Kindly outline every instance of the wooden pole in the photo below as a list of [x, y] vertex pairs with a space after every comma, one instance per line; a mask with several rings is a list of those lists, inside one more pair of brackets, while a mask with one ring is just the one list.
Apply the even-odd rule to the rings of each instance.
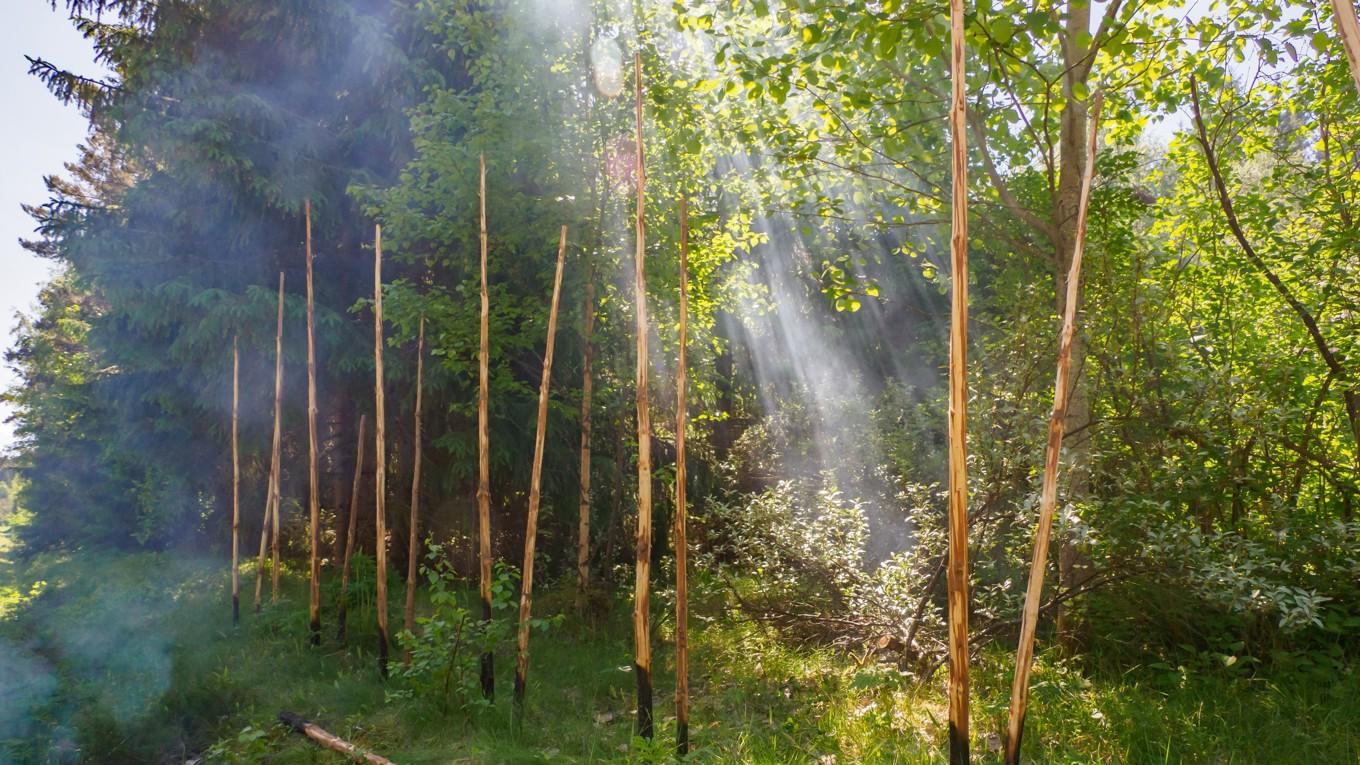
[[232, 595], [232, 621], [234, 626], [239, 624], [240, 608], [239, 579], [240, 472], [239, 463], [238, 426], [239, 416], [239, 359], [238, 336], [233, 335], [233, 370], [231, 424], [232, 496], [232, 539], [231, 543], [232, 555], [231, 585]]
[[285, 276], [281, 270], [279, 278], [277, 309], [275, 387], [274, 396], [274, 415], [270, 472], [268, 481], [265, 511], [262, 521], [260, 549], [258, 563], [254, 606], [257, 613], [261, 607], [261, 602], [266, 543], [268, 539], [271, 521], [273, 526], [273, 556], [271, 570], [272, 586], [271, 599], [276, 601], [278, 596], [278, 571], [279, 561], [277, 509], [279, 501], [279, 492], [281, 457], [281, 418], [283, 373], [282, 342]]
[[1087, 213], [1097, 150], [1097, 138], [1103, 95], [1097, 91], [1092, 101], [1086, 165], [1083, 173], [1076, 225], [1074, 251], [1067, 278], [1066, 298], [1057, 364], [1053, 407], [1050, 413], [1037, 527], [1015, 664], [1004, 756], [1005, 765], [1018, 765], [1029, 692], [1029, 678], [1033, 659], [1035, 635], [1042, 595], [1053, 516], [1055, 512], [1059, 462], [1067, 411], [1070, 373], [1080, 279], [1087, 225]]
[[522, 571], [517, 660], [514, 690], [514, 702], [517, 710], [522, 710], [524, 700], [528, 661], [528, 646], [531, 615], [535, 549], [539, 510], [542, 464], [546, 433], [548, 404], [557, 317], [567, 238], [567, 227], [563, 225], [560, 231], [559, 247], [549, 317], [547, 337], [538, 403], [536, 431], [528, 505], [523, 567]]
[[640, 53], [635, 52], [635, 172], [636, 188], [635, 301], [637, 354], [635, 383], [636, 393], [638, 455], [638, 517], [636, 531], [636, 570], [634, 611], [635, 667], [637, 678], [637, 731], [639, 736], [650, 739], [653, 733], [653, 716], [649, 611], [649, 586], [652, 536], [651, 455], [648, 383], [648, 328], [644, 263], [645, 257], [645, 179], [641, 61]]
[[577, 563], [578, 577], [582, 606], [586, 604], [590, 585], [589, 554], [590, 527], [591, 439], [592, 426], [591, 419], [592, 396], [593, 392], [592, 365], [595, 299], [592, 269], [588, 269], [585, 292], [583, 338], [583, 370], [581, 424], [578, 542]]
[[380, 673], [385, 679], [388, 674], [388, 652], [389, 648], [388, 629], [385, 492], [386, 483], [384, 375], [383, 364], [382, 272], [381, 225], [375, 227], [374, 287], [374, 337], [375, 383], [375, 515], [376, 610], [378, 633], [378, 660]]
[[[414, 420], [414, 448], [412, 485], [410, 509], [408, 547], [408, 560], [404, 614], [404, 630], [413, 635], [415, 627], [415, 606], [417, 566], [420, 557], [419, 542], [419, 500], [422, 453], [422, 395], [425, 318], [422, 313], [419, 321], [417, 355], [416, 394]], [[404, 652], [404, 663], [409, 666], [412, 656], [408, 647]]]
[[1360, 24], [1357, 20], [1356, 9], [1351, 0], [1332, 0], [1333, 9], [1338, 31], [1343, 43], [1350, 70], [1358, 90], [1360, 90]]
[[952, 150], [951, 319], [949, 367], [949, 410], [948, 417], [949, 471], [947, 595], [949, 640], [949, 744], [951, 765], [967, 765], [969, 760], [968, 573], [968, 509], [966, 455], [967, 355], [967, 174], [965, 124], [966, 114], [964, 56], [965, 52], [963, 0], [950, 0], [952, 97], [950, 119]]
[[324, 748], [341, 754], [355, 761], [371, 765], [395, 765], [392, 761], [371, 752], [365, 751], [353, 744], [324, 730], [320, 727], [296, 714], [284, 711], [279, 713], [278, 718], [281, 722]]
[[[479, 472], [477, 495], [479, 529], [479, 579], [483, 626], [488, 626], [492, 618], [492, 553], [490, 520], [489, 405], [489, 301], [487, 268], [488, 240], [486, 209], [486, 167], [484, 155], [479, 155], [479, 229], [480, 251], [480, 320], [478, 432]], [[494, 653], [488, 649], [482, 655], [480, 665], [480, 678], [484, 699], [494, 699]]]
[[689, 751], [688, 604], [687, 563], [687, 475], [685, 445], [687, 398], [687, 369], [686, 352], [688, 328], [688, 239], [689, 233], [687, 199], [682, 196], [680, 202], [679, 297], [678, 365], [677, 370], [676, 481], [675, 495], [676, 507], [675, 530], [676, 596], [676, 716], [677, 754], [683, 758]]
[[360, 417], [355, 454], [355, 466], [352, 485], [350, 506], [347, 521], [347, 531], [342, 563], [342, 573], [340, 595], [338, 606], [338, 624], [337, 639], [343, 644], [347, 638], [347, 606], [349, 586], [350, 564], [356, 536], [362, 473], [364, 461], [364, 447], [366, 435], [366, 415]]
[[320, 589], [319, 478], [318, 465], [319, 451], [316, 424], [317, 408], [314, 320], [313, 255], [310, 198], [304, 202], [306, 260], [307, 370], [309, 469], [309, 537], [310, 557], [309, 618], [310, 640], [312, 645], [320, 645]]

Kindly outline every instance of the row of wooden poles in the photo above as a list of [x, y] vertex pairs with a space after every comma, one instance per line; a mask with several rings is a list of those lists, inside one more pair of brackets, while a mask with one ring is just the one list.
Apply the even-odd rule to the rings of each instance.
[[[653, 729], [649, 604], [652, 525], [650, 428], [645, 263], [645, 179], [641, 56], [635, 56], [635, 117], [636, 237], [634, 290], [637, 334], [636, 394], [638, 447], [638, 520], [636, 532], [636, 586], [634, 595], [635, 669], [637, 680], [637, 731], [650, 739]], [[686, 422], [686, 350], [688, 323], [688, 200], [680, 198], [679, 369], [677, 380], [676, 516], [675, 521], [677, 616], [677, 749], [681, 755], [688, 751], [688, 619], [685, 432]], [[564, 224], [560, 231], [538, 403], [521, 581], [514, 700], [517, 711], [522, 710], [527, 679], [535, 552], [551, 373], [568, 231]], [[486, 163], [479, 158], [480, 319], [478, 434], [478, 513], [479, 591], [483, 621], [492, 620], [492, 562], [490, 520], [489, 402], [489, 298], [487, 280]], [[381, 226], [374, 227], [374, 353], [376, 601], [379, 670], [386, 677], [388, 670], [389, 634], [387, 614], [386, 475]], [[309, 627], [311, 644], [320, 644], [319, 495], [311, 200], [304, 202], [306, 279], [309, 515]], [[277, 601], [279, 585], [279, 535], [284, 275], [280, 272], [278, 290], [273, 441], [256, 579], [255, 610], [260, 610], [267, 548], [271, 551], [271, 598]], [[589, 585], [590, 441], [591, 375], [594, 290], [593, 277], [587, 280], [585, 302], [578, 573], [583, 592]], [[413, 464], [404, 619], [406, 631], [414, 631], [422, 432], [422, 390], [425, 318], [421, 315], [418, 332]], [[233, 623], [240, 623], [239, 568], [240, 484], [238, 428], [239, 414], [239, 345], [234, 336], [231, 430], [232, 472], [232, 558], [231, 579]], [[367, 418], [360, 416], [355, 467], [342, 566], [337, 636], [344, 641], [351, 558], [353, 554]], [[480, 658], [481, 684], [485, 697], [494, 698], [494, 657], [489, 651]]]

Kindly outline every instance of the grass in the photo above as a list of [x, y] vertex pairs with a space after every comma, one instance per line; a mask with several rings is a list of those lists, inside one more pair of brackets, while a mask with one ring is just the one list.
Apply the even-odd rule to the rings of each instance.
[[[328, 610], [322, 647], [307, 646], [303, 582], [288, 576], [285, 600], [257, 615], [246, 608], [240, 628], [232, 628], [222, 562], [145, 553], [125, 556], [45, 556], [19, 573], [12, 559], [0, 563], [0, 603], [11, 603], [0, 624], [0, 763], [88, 762], [109, 763], [181, 762], [207, 752], [204, 762], [308, 764], [344, 762], [273, 722], [282, 708], [299, 713], [335, 733], [401, 763], [637, 763], [666, 761], [673, 737], [670, 623], [658, 613], [657, 742], [649, 745], [631, 738], [633, 680], [628, 604], [620, 602], [590, 626], [569, 618], [562, 628], [534, 638], [526, 712], [521, 726], [511, 719], [512, 646], [497, 655], [499, 701], [489, 709], [444, 714], [434, 702], [387, 699], [407, 681], [377, 678], [371, 610], [352, 611], [349, 646], [335, 644], [333, 610]], [[1360, 679], [1353, 670], [1330, 677], [1246, 678], [1219, 673], [1145, 669], [1084, 674], [1078, 664], [1040, 655], [1026, 740], [1030, 763], [1360, 763]], [[720, 601], [698, 604], [693, 629], [693, 761], [707, 763], [945, 763], [943, 676], [922, 684], [879, 665], [862, 665], [838, 652], [789, 645], [724, 611]], [[999, 762], [994, 734], [1004, 723], [1011, 660], [1003, 651], [982, 651], [974, 666], [974, 762]], [[570, 610], [570, 597], [548, 590], [536, 600], [537, 614]], [[36, 580], [46, 581], [39, 596], [29, 597]]]

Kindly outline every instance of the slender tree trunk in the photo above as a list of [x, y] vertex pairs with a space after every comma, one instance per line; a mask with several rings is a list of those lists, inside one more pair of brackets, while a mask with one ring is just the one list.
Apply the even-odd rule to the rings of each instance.
[[949, 743], [951, 765], [966, 765], [969, 761], [968, 568], [968, 509], [966, 457], [966, 409], [968, 390], [966, 365], [968, 286], [967, 251], [967, 168], [965, 123], [966, 117], [964, 15], [962, 0], [950, 0], [952, 100], [950, 112], [952, 154], [951, 314], [949, 381], [949, 441], [948, 565], [947, 574], [949, 645]]
[[231, 543], [232, 557], [231, 585], [232, 595], [232, 621], [234, 626], [239, 624], [240, 609], [239, 576], [240, 478], [238, 432], [239, 410], [239, 358], [238, 337], [233, 335], [233, 365], [231, 431], [232, 489], [232, 539]]
[[677, 754], [682, 758], [689, 752], [689, 692], [687, 544], [687, 478], [686, 457], [687, 371], [686, 350], [688, 330], [688, 239], [689, 233], [687, 199], [681, 195], [680, 202], [679, 324], [678, 341], [677, 391], [675, 521], [676, 611], [676, 715]]
[[309, 467], [309, 537], [310, 559], [309, 592], [309, 624], [311, 645], [320, 645], [320, 582], [319, 483], [318, 464], [319, 454], [316, 424], [317, 406], [314, 324], [313, 255], [311, 217], [311, 205], [309, 199], [304, 202], [306, 260], [307, 372]]
[[274, 394], [274, 412], [270, 470], [264, 516], [262, 520], [261, 537], [254, 604], [256, 612], [260, 611], [266, 545], [271, 523], [273, 527], [273, 555], [271, 569], [272, 587], [271, 598], [276, 602], [278, 595], [278, 571], [279, 563], [278, 540], [278, 513], [281, 460], [281, 420], [283, 372], [282, 345], [285, 275], [281, 270], [279, 278], [277, 309], [275, 387]]
[[578, 580], [582, 607], [586, 605], [590, 585], [589, 552], [590, 531], [591, 437], [592, 432], [591, 413], [593, 385], [592, 365], [594, 316], [594, 270], [588, 270], [586, 285], [583, 322], [583, 365], [580, 463], [578, 540], [577, 561]]
[[359, 505], [359, 497], [364, 459], [364, 446], [366, 435], [367, 415], [361, 415], [359, 422], [357, 440], [355, 451], [355, 462], [347, 523], [347, 530], [342, 562], [342, 574], [337, 617], [338, 623], [337, 638], [343, 645], [347, 638], [347, 611], [350, 571], [350, 563], [355, 543]]
[[374, 286], [374, 338], [375, 384], [375, 517], [376, 608], [378, 635], [378, 661], [380, 673], [385, 679], [388, 674], [388, 627], [385, 492], [386, 486], [385, 423], [383, 352], [382, 275], [381, 226], [375, 226]]
[[635, 300], [637, 356], [636, 361], [636, 395], [638, 458], [638, 518], [636, 532], [636, 572], [633, 622], [635, 645], [635, 670], [637, 678], [637, 734], [649, 740], [653, 735], [652, 668], [650, 638], [649, 589], [652, 531], [651, 441], [648, 387], [648, 328], [645, 274], [645, 171], [643, 129], [643, 97], [640, 53], [635, 53], [635, 175], [636, 189]]
[[[415, 606], [417, 567], [419, 556], [419, 500], [422, 452], [422, 390], [425, 317], [422, 313], [419, 323], [417, 357], [416, 396], [415, 402], [413, 470], [408, 543], [408, 560], [404, 616], [404, 630], [413, 636], [415, 627]], [[404, 663], [409, 666], [412, 656], [409, 647], [404, 651]]]
[[1351, 0], [1331, 0], [1338, 31], [1343, 43], [1350, 70], [1358, 90], [1360, 90], [1360, 24], [1357, 20], [1356, 10]]
[[[484, 155], [479, 155], [480, 304], [478, 444], [479, 459], [477, 501], [478, 507], [479, 559], [479, 579], [483, 626], [488, 626], [493, 616], [492, 591], [492, 561], [490, 499], [489, 426], [489, 301], [487, 268], [488, 242], [486, 207], [486, 168]], [[494, 698], [494, 654], [488, 649], [480, 659], [480, 679], [484, 697], [489, 700]]]
[[514, 694], [515, 707], [521, 714], [516, 717], [521, 721], [528, 667], [528, 645], [531, 614], [535, 548], [540, 501], [540, 490], [543, 454], [545, 443], [549, 394], [558, 309], [567, 237], [567, 226], [561, 227], [557, 262], [548, 325], [548, 332], [539, 395], [534, 452], [531, 474], [521, 586], [517, 661]]
[[1092, 103], [1088, 149], [1081, 189], [1073, 254], [1067, 279], [1067, 294], [1058, 356], [1053, 408], [1050, 415], [1039, 509], [1039, 517], [1017, 651], [1005, 748], [1005, 765], [1018, 765], [1024, 723], [1029, 693], [1029, 676], [1032, 665], [1035, 635], [1047, 563], [1049, 542], [1056, 501], [1059, 460], [1066, 422], [1072, 356], [1081, 268], [1087, 224], [1087, 212], [1094, 169], [1101, 98], [1099, 92]]

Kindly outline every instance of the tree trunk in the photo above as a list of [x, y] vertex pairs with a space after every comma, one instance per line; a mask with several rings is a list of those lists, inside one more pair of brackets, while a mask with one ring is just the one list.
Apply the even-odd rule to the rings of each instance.
[[[415, 627], [415, 606], [417, 567], [419, 556], [419, 501], [422, 453], [422, 390], [425, 317], [423, 313], [419, 321], [417, 357], [416, 394], [415, 399], [413, 465], [409, 525], [407, 572], [404, 614], [404, 631], [413, 636]], [[404, 663], [409, 667], [412, 657], [409, 646], [404, 652]]]
[[516, 719], [521, 721], [527, 678], [529, 630], [531, 617], [534, 564], [539, 508], [543, 453], [545, 446], [549, 393], [556, 327], [568, 229], [564, 225], [561, 230], [552, 297], [550, 307], [547, 336], [538, 403], [535, 440], [528, 505], [521, 587], [516, 674], [514, 688], [514, 703], [520, 714]]
[[337, 640], [343, 644], [347, 637], [347, 609], [349, 586], [350, 562], [355, 543], [359, 505], [359, 497], [364, 459], [364, 446], [367, 420], [365, 415], [361, 415], [359, 422], [354, 464], [354, 470], [347, 521], [347, 528], [342, 563], [342, 575], [337, 617]]
[[[486, 168], [484, 155], [479, 155], [479, 171], [480, 307], [479, 376], [478, 431], [479, 471], [477, 495], [479, 547], [479, 581], [483, 623], [488, 625], [493, 615], [491, 586], [492, 572], [492, 559], [490, 517], [489, 418], [489, 297], [487, 283], [488, 236], [486, 214]], [[481, 657], [481, 684], [484, 697], [489, 700], [494, 698], [494, 653], [488, 649]]]
[[310, 199], [304, 202], [306, 263], [307, 372], [309, 468], [309, 539], [310, 561], [309, 592], [309, 617], [310, 643], [315, 646], [320, 644], [320, 581], [319, 483], [318, 464], [319, 454], [316, 423], [317, 407], [314, 325], [314, 297], [312, 236]]
[[273, 539], [271, 574], [272, 584], [271, 600], [277, 601], [278, 591], [279, 548], [278, 543], [278, 514], [281, 461], [281, 416], [283, 373], [282, 344], [285, 279], [284, 273], [280, 271], [277, 304], [276, 359], [273, 426], [271, 463], [264, 516], [262, 520], [261, 537], [255, 596], [255, 611], [260, 611], [266, 542], [272, 523]]
[[677, 398], [675, 498], [676, 634], [676, 717], [677, 754], [683, 758], [689, 752], [688, 611], [687, 555], [687, 476], [685, 446], [687, 395], [686, 347], [688, 330], [688, 221], [687, 198], [680, 197], [679, 313], [677, 383]]
[[1059, 460], [1066, 423], [1070, 374], [1076, 326], [1076, 312], [1086, 227], [1086, 217], [1093, 172], [1101, 98], [1098, 93], [1093, 105], [1095, 115], [1091, 121], [1088, 152], [1080, 193], [1074, 249], [1066, 282], [1067, 288], [1060, 339], [1053, 405], [1050, 416], [1039, 508], [1039, 518], [1022, 618], [1021, 633], [1017, 650], [1005, 749], [1005, 765], [1018, 765], [1023, 727], [1029, 695], [1029, 675], [1032, 664], [1034, 642], [1047, 563], [1049, 539], [1056, 502]]
[[388, 627], [385, 495], [386, 481], [384, 375], [383, 360], [382, 269], [381, 226], [375, 226], [374, 289], [375, 426], [375, 534], [376, 604], [379, 672], [385, 679], [388, 674]]
[[239, 358], [238, 337], [233, 335], [233, 368], [231, 418], [232, 503], [231, 578], [232, 606], [232, 622], [234, 626], [239, 624], [240, 606], [239, 581], [239, 536], [240, 514], [240, 477], [238, 431], [239, 409]]
[[649, 598], [652, 524], [651, 441], [648, 390], [648, 328], [644, 263], [645, 259], [645, 164], [644, 159], [642, 82], [640, 53], [635, 53], [635, 129], [636, 236], [635, 251], [636, 377], [636, 396], [638, 459], [638, 518], [636, 532], [636, 569], [634, 614], [635, 670], [637, 677], [637, 735], [647, 739], [653, 736], [653, 722]]
[[964, 19], [962, 0], [950, 0], [952, 97], [950, 120], [952, 149], [951, 260], [951, 327], [949, 343], [949, 396], [948, 429], [949, 436], [947, 613], [949, 633], [949, 741], [951, 765], [966, 765], [969, 761], [968, 568], [968, 516], [966, 435], [967, 431], [966, 411], [968, 391], [966, 364], [968, 288], [967, 250], [968, 245], [967, 220], [966, 97]]
[[592, 365], [594, 314], [594, 271], [588, 269], [583, 321], [583, 353], [579, 504], [577, 567], [582, 609], [586, 605], [590, 582], [589, 561], [590, 522], [591, 446]]

